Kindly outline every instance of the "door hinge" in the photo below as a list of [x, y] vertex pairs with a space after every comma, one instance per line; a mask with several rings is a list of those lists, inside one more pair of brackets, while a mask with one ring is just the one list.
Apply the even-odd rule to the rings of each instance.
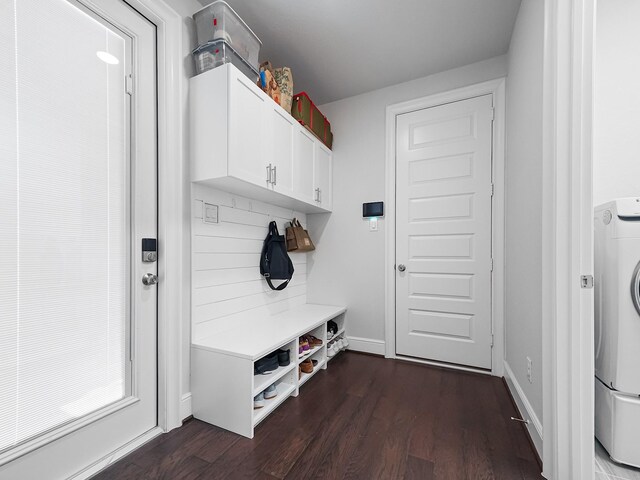
[[489, 346], [493, 347], [494, 345], [494, 334], [491, 334], [491, 345]]
[[581, 278], [581, 288], [586, 288], [588, 289], [593, 288], [594, 284], [594, 279], [592, 275], [582, 275]]
[[493, 272], [494, 268], [494, 260], [492, 257], [490, 260], [490, 271]]
[[494, 183], [491, 183], [491, 197], [495, 196], [494, 195], [495, 188]]
[[126, 76], [125, 74], [125, 90], [127, 94], [131, 96], [133, 93], [133, 79], [131, 74], [127, 74]]
[[490, 120], [492, 120], [492, 122], [495, 118], [495, 108], [491, 108], [490, 116]]

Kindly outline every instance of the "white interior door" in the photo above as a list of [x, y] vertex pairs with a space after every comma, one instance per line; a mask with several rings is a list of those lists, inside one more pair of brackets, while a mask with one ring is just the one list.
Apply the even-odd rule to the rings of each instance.
[[0, 269], [0, 479], [66, 479], [157, 425], [156, 322], [156, 287], [141, 284], [143, 273], [157, 273], [157, 263], [142, 263], [141, 238], [157, 238], [155, 27], [121, 0], [24, 0], [0, 2]]
[[491, 311], [491, 271], [492, 267], [491, 228], [492, 166], [492, 95], [485, 95], [397, 116], [396, 147], [397, 176], [396, 181], [396, 354], [487, 369], [491, 369], [492, 326]]

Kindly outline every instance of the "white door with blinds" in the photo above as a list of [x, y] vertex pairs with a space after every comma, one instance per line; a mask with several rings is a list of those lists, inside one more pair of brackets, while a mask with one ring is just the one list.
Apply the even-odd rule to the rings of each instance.
[[[157, 425], [156, 322], [157, 291], [153, 282], [158, 264], [142, 262], [141, 239], [157, 237], [155, 26], [121, 0], [0, 0], [0, 231], [0, 479], [43, 479], [68, 478]], [[146, 273], [151, 281], [144, 285], [141, 280]]]
[[492, 95], [486, 95], [403, 114], [397, 117], [396, 146], [397, 177], [396, 196], [396, 350], [397, 354], [491, 370], [492, 332], [491, 297], [492, 243], [491, 235], [492, 175]]

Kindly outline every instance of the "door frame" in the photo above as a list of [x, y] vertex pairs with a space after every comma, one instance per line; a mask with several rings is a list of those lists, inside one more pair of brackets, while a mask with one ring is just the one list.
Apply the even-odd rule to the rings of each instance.
[[109, 452], [102, 458], [75, 475], [74, 480], [89, 478], [155, 437], [182, 425], [181, 404], [182, 366], [182, 352], [183, 348], [182, 325], [190, 315], [190, 305], [185, 300], [185, 290], [189, 289], [188, 259], [184, 254], [183, 234], [190, 229], [190, 216], [186, 209], [190, 206], [189, 191], [184, 185], [188, 180], [188, 160], [183, 153], [186, 95], [187, 78], [182, 74], [183, 54], [182, 16], [162, 0], [123, 0], [156, 26], [157, 112], [158, 212], [158, 243], [159, 259], [158, 263], [157, 354], [157, 426], [114, 452]]
[[189, 214], [184, 212], [190, 202], [185, 184], [188, 180], [188, 159], [183, 155], [184, 133], [184, 116], [183, 107], [186, 103], [186, 78], [182, 75], [183, 53], [182, 17], [162, 0], [123, 0], [156, 26], [157, 112], [158, 212], [158, 243], [159, 259], [158, 264], [157, 353], [157, 426], [114, 452], [108, 452], [104, 457], [75, 475], [74, 480], [88, 478], [110, 465], [153, 438], [182, 425], [181, 406], [182, 364], [181, 360], [183, 347], [182, 324], [190, 316], [189, 303], [185, 301], [184, 290], [189, 288], [190, 276], [186, 273], [183, 236], [184, 228], [190, 229]]
[[183, 54], [182, 17], [162, 0], [124, 0], [156, 26], [157, 30], [157, 84], [158, 106], [157, 115], [158, 157], [158, 248], [159, 252], [158, 273], [159, 280], [158, 289], [158, 425], [165, 433], [181, 425], [182, 335], [182, 324], [189, 315], [189, 307], [183, 291], [188, 287], [190, 278], [184, 267], [185, 261], [183, 235], [184, 228], [189, 229], [189, 216], [185, 214], [185, 205], [190, 205], [190, 201], [184, 199], [188, 193], [185, 184], [188, 178], [188, 160], [183, 154], [184, 132], [183, 105], [187, 104], [183, 94], [186, 90], [186, 79], [182, 74]]
[[543, 314], [542, 322], [543, 356], [543, 475], [549, 479], [592, 479], [594, 475], [594, 416], [593, 289], [580, 288], [580, 275], [593, 275], [593, 200], [592, 171], [593, 71], [595, 32], [596, 0], [545, 1], [543, 120], [543, 181], [542, 250]]
[[440, 365], [455, 369], [485, 373], [489, 372], [478, 369], [401, 356], [396, 354], [396, 274], [395, 270], [396, 236], [396, 137], [396, 117], [401, 114], [489, 94], [493, 94], [494, 114], [492, 160], [494, 191], [492, 202], [492, 253], [494, 264], [492, 279], [492, 332], [494, 336], [491, 375], [503, 376], [504, 366], [504, 244], [505, 229], [504, 224], [505, 122], [505, 77], [496, 79], [400, 103], [390, 105], [386, 107], [386, 167], [385, 211], [386, 221], [385, 263], [385, 358], [396, 358], [428, 364]]

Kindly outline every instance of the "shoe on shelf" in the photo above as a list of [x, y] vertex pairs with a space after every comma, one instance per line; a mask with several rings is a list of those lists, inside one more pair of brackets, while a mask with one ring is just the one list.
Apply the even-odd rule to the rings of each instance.
[[327, 324], [327, 331], [330, 332], [332, 337], [338, 332], [338, 326], [336, 322], [332, 320], [330, 320]]
[[330, 343], [327, 349], [327, 355], [329, 358], [333, 357], [337, 353], [336, 348], [334, 343]]
[[342, 338], [338, 338], [340, 339], [336, 340], [336, 346], [338, 350], [338, 351], [342, 351], [344, 347], [343, 346], [343, 342]]
[[285, 350], [279, 349], [277, 352], [278, 361], [278, 365], [281, 366], [288, 366], [290, 362], [290, 352], [289, 350]]
[[266, 399], [270, 399], [276, 397], [278, 393], [277, 389], [275, 384], [272, 384], [263, 391], [264, 397]]
[[265, 399], [263, 391], [256, 396], [254, 398], [254, 407], [252, 408], [256, 409], [263, 408], [265, 404]]
[[347, 349], [349, 345], [349, 342], [346, 336], [344, 338], [343, 336], [342, 342], [343, 340], [343, 345], [344, 349]]
[[314, 368], [313, 362], [309, 359], [308, 359], [306, 360], [305, 360], [300, 363], [300, 367], [303, 373], [305, 373], [309, 374], [313, 372]]
[[333, 338], [334, 334], [335, 333], [331, 331], [327, 331], [327, 341], [331, 340]]
[[311, 360], [314, 368], [315, 368], [318, 363], [318, 361], [314, 359]]
[[306, 338], [309, 343], [310, 347], [313, 348], [319, 346], [323, 344], [322, 340], [312, 335], [307, 335]]
[[300, 348], [299, 349], [299, 353], [303, 355], [307, 353], [310, 349], [310, 347], [309, 343], [307, 339], [303, 337], [302, 336], [299, 340], [299, 344]]
[[254, 364], [254, 374], [259, 374], [264, 375], [269, 374], [278, 369], [279, 358], [278, 357], [278, 352], [273, 352], [258, 360]]

